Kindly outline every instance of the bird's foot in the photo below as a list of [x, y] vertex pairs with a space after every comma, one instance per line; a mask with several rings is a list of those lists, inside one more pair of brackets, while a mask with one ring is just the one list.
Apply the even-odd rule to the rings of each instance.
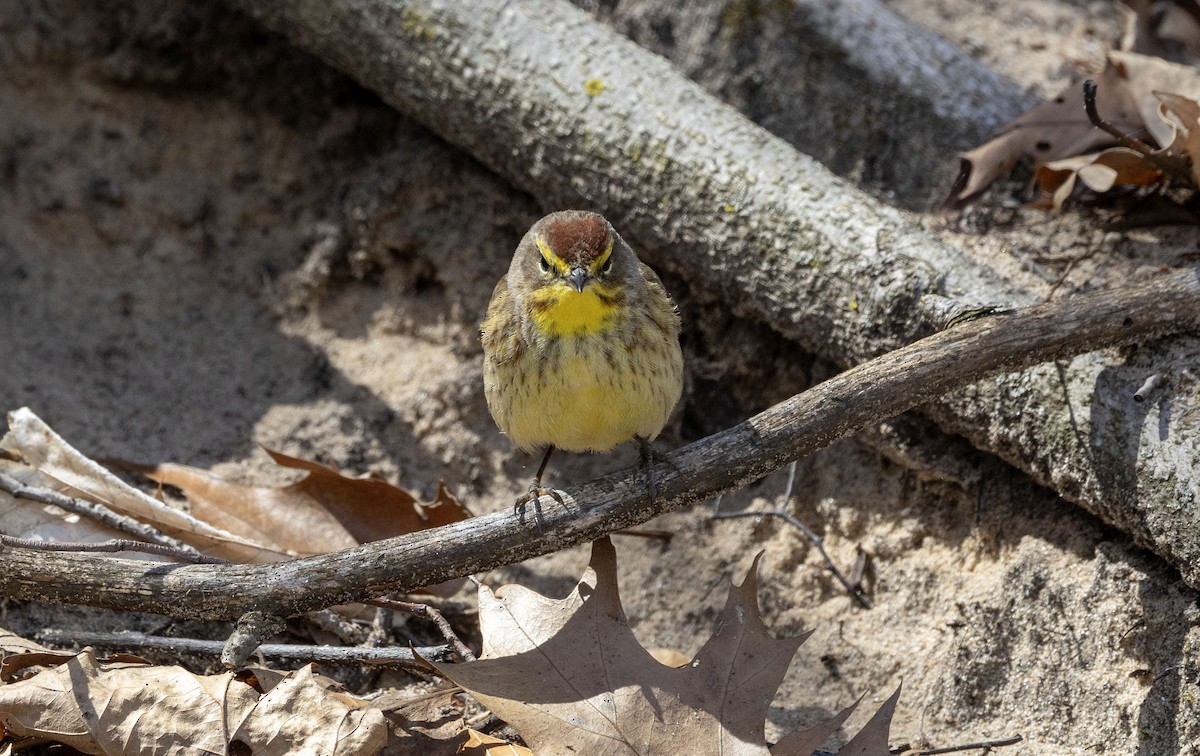
[[543, 532], [543, 520], [540, 503], [541, 496], [547, 496], [565, 507], [566, 503], [561, 493], [554, 489], [545, 488], [535, 483], [530, 488], [528, 492], [517, 499], [514, 504], [514, 512], [523, 526], [525, 519], [526, 506], [532, 501], [533, 507], [534, 520], [540, 533]]
[[654, 473], [654, 465], [660, 463], [666, 464], [678, 473], [680, 469], [668, 455], [655, 449], [649, 441], [640, 437], [634, 437], [637, 444], [640, 460], [639, 465], [646, 475], [651, 503], [657, 496], [657, 482]]

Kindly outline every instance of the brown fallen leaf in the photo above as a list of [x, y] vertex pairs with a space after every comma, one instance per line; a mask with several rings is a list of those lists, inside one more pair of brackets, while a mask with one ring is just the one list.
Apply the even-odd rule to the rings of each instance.
[[[102, 504], [119, 513], [136, 519], [191, 545], [204, 554], [241, 562], [278, 560], [286, 555], [214, 526], [169, 506], [135, 489], [71, 446], [26, 407], [8, 413], [9, 432], [0, 441], [0, 449], [6, 453], [0, 459], [0, 471], [27, 485]], [[0, 514], [7, 535], [67, 541], [99, 541], [128, 536], [54, 507], [13, 497], [0, 491]]]
[[469, 518], [470, 512], [440, 485], [438, 499], [425, 505], [405, 491], [376, 476], [354, 479], [319, 463], [264, 449], [278, 465], [308, 472], [303, 479], [282, 488], [244, 485], [227, 481], [203, 469], [172, 463], [150, 466], [119, 462], [120, 466], [183, 491], [196, 517], [255, 541], [300, 556], [323, 553]]
[[[658, 753], [721, 753], [730, 756], [769, 756], [763, 729], [767, 710], [797, 648], [807, 637], [775, 639], [767, 632], [758, 609], [755, 577], [758, 557], [742, 584], [732, 587], [716, 633], [687, 665], [677, 669], [660, 664], [640, 645], [629, 627], [618, 597], [614, 548], [607, 538], [594, 542], [591, 563], [570, 597], [552, 600], [517, 585], [504, 586], [494, 594], [484, 586], [480, 590], [480, 616], [483, 639], [483, 658], [467, 664], [435, 664], [441, 672], [514, 727], [538, 756], [585, 753], [599, 756]], [[886, 755], [886, 722], [883, 748], [856, 752]]]
[[1045, 204], [1058, 211], [1079, 182], [1096, 192], [1106, 192], [1117, 185], [1148, 185], [1165, 181], [1163, 174], [1142, 154], [1124, 147], [1113, 147], [1099, 153], [1077, 156], [1050, 162], [1038, 168], [1036, 175], [1037, 186], [1051, 199]]
[[[1038, 168], [1036, 178], [1039, 187], [1049, 199], [1036, 204], [1060, 209], [1079, 182], [1098, 193], [1107, 192], [1115, 186], [1142, 186], [1166, 182], [1171, 179], [1190, 181], [1193, 187], [1200, 187], [1200, 108], [1195, 99], [1172, 93], [1152, 92], [1156, 106], [1151, 118], [1157, 125], [1151, 130], [1159, 144], [1165, 145], [1148, 155], [1125, 147], [1113, 147], [1098, 153], [1077, 156], [1050, 162]], [[1160, 77], [1164, 82], [1169, 79], [1178, 85], [1188, 85], [1200, 92], [1200, 78], [1189, 72], [1186, 76]]]
[[[1077, 81], [1052, 101], [1045, 102], [1012, 122], [1000, 135], [972, 151], [961, 154], [962, 172], [943, 208], [959, 207], [1024, 158], [1035, 162], [1037, 184], [1047, 198], [1034, 204], [1059, 209], [1079, 183], [1101, 193], [1117, 186], [1142, 186], [1190, 176], [1186, 160], [1191, 157], [1187, 140], [1200, 141], [1189, 104], [1200, 100], [1200, 70], [1139, 53], [1115, 51], [1108, 54], [1106, 69], [1097, 79], [1097, 109], [1101, 117], [1127, 136], [1149, 141], [1149, 156], [1125, 147], [1111, 147], [1093, 155], [1093, 149], [1116, 141], [1111, 135], [1093, 125], [1084, 111], [1081, 85]], [[1196, 160], [1191, 159], [1191, 182], [1199, 186]]]
[[379, 752], [388, 740], [388, 725], [382, 713], [368, 702], [339, 691], [333, 682], [314, 675], [310, 665], [277, 679], [265, 674], [257, 679], [272, 679], [274, 684], [263, 694], [228, 673], [210, 676], [196, 675], [180, 667], [97, 660], [89, 648], [58, 665], [27, 679], [0, 687], [0, 726], [8, 736], [48, 738], [89, 754], [163, 753], [227, 753], [233, 741], [241, 741], [259, 755], [304, 753], [355, 754]]
[[[997, 178], [1007, 173], [1022, 159], [1030, 159], [1037, 165], [1079, 155], [1099, 146], [1112, 143], [1113, 137], [1097, 128], [1087, 119], [1083, 104], [1081, 80], [1072, 83], [1055, 98], [1041, 103], [1003, 128], [999, 134], [975, 149], [960, 154], [960, 175], [943, 208], [960, 207], [981, 192]], [[1096, 78], [1099, 95], [1097, 105], [1100, 116], [1126, 133], [1135, 136], [1145, 132], [1137, 102], [1122, 67], [1111, 63]]]

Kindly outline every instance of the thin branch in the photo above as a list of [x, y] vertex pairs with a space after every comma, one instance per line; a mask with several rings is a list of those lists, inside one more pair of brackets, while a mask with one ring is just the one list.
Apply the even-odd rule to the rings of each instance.
[[1093, 79], [1084, 80], [1082, 85], [1084, 106], [1087, 117], [1092, 124], [1114, 137], [1122, 146], [1135, 151], [1147, 157], [1151, 157], [1155, 150], [1149, 145], [1142, 141], [1130, 136], [1100, 116], [1096, 105], [1097, 85]]
[[[774, 510], [737, 512], [724, 513], [720, 511], [721, 497], [716, 497], [712, 519], [733, 519], [750, 517], [759, 518], [769, 516], [777, 517], [801, 531], [804, 536], [818, 551], [824, 560], [827, 568], [842, 585], [849, 594], [865, 609], [872, 609], [872, 601], [861, 591], [858, 579], [849, 580], [843, 575], [825, 549], [823, 539], [803, 522], [785, 510], [793, 494], [798, 466], [798, 460], [793, 460], [789, 467], [785, 489], [780, 499], [780, 508]], [[862, 553], [860, 547], [859, 552], [860, 558]]]
[[476, 656], [457, 635], [449, 623], [439, 611], [423, 603], [410, 602], [391, 599], [383, 597], [366, 600], [363, 603], [379, 607], [421, 616], [434, 624], [462, 660], [468, 662], [476, 660]]
[[[429, 667], [416, 660], [414, 655], [437, 661], [453, 661], [451, 650], [446, 646], [416, 647], [389, 647], [385, 648], [350, 646], [346, 647], [287, 644], [262, 644], [255, 650], [255, 654], [267, 658], [334, 664], [410, 668], [428, 671]], [[158, 650], [176, 653], [190, 653], [219, 656], [224, 648], [224, 642], [186, 638], [173, 638], [147, 635], [135, 632], [109, 633], [47, 629], [37, 635], [38, 641], [60, 646], [72, 645], [133, 650]]]
[[803, 522], [788, 512], [777, 510], [716, 513], [712, 515], [712, 519], [723, 519], [776, 517], [781, 519], [801, 531], [804, 536], [818, 551], [824, 560], [826, 567], [842, 585], [850, 596], [865, 609], [871, 609], [873, 605], [869, 598], [861, 591], [859, 587], [853, 584], [843, 575], [824, 548], [823, 540]]
[[1115, 126], [1102, 118], [1099, 114], [1096, 103], [1097, 85], [1094, 80], [1089, 79], [1083, 82], [1083, 98], [1086, 115], [1093, 125], [1114, 137], [1121, 146], [1139, 153], [1163, 174], [1191, 185], [1193, 181], [1188, 166], [1170, 156], [1157, 151], [1150, 145], [1125, 133]]
[[110, 553], [129, 552], [141, 552], [170, 558], [179, 561], [198, 564], [228, 564], [228, 560], [202, 554], [189, 547], [185, 549], [161, 544], [123, 539], [113, 539], [102, 542], [74, 542], [50, 541], [22, 538], [0, 534], [0, 545], [7, 547], [47, 551]]
[[942, 754], [955, 753], [970, 750], [982, 750], [1014, 745], [1023, 741], [1023, 737], [1019, 735], [1004, 738], [977, 742], [965, 744], [928, 749], [916, 749], [910, 752], [912, 756], [933, 756]]
[[964, 323], [850, 369], [733, 427], [670, 453], [672, 464], [656, 465], [657, 495], [652, 501], [635, 467], [608, 474], [567, 491], [566, 505], [546, 508], [543, 534], [508, 510], [324, 555], [266, 564], [196, 565], [157, 564], [112, 558], [98, 559], [79, 554], [11, 550], [0, 563], [0, 595], [59, 603], [82, 604], [200, 618], [231, 619], [253, 609], [288, 617], [329, 606], [372, 598], [382, 592], [402, 592], [557, 551], [739, 488], [857, 431], [925, 403], [942, 394], [1000, 372], [1011, 372], [1094, 349], [1148, 340], [1173, 331], [1200, 330], [1200, 272], [1185, 270], [1155, 275], [1138, 284], [1075, 296]]
[[128, 533], [143, 541], [154, 543], [183, 552], [190, 552], [199, 555], [198, 551], [187, 544], [164, 534], [158, 530], [135, 519], [118, 513], [101, 504], [68, 496], [53, 490], [28, 485], [9, 475], [0, 472], [0, 489], [15, 497], [55, 506], [66, 511], [94, 520], [110, 528]]

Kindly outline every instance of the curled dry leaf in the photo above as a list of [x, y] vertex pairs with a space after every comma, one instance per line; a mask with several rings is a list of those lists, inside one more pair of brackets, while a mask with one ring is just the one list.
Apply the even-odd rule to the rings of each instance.
[[194, 515], [247, 538], [294, 555], [305, 556], [351, 547], [364, 543], [466, 519], [471, 513], [440, 485], [438, 499], [425, 505], [412, 495], [375, 475], [354, 479], [321, 464], [265, 449], [278, 465], [307, 472], [303, 479], [282, 488], [242, 485], [222, 479], [207, 470], [169, 462], [155, 466], [118, 464], [160, 483], [176, 486], [185, 493]]
[[263, 693], [236, 678], [233, 673], [208, 676], [196, 675], [182, 668], [97, 660], [89, 648], [53, 668], [26, 679], [0, 687], [0, 724], [8, 735], [44, 737], [90, 754], [161, 753], [227, 753], [234, 740], [248, 745], [256, 755], [307, 753], [338, 754], [377, 753], [388, 743], [388, 725], [383, 713], [368, 702], [339, 691], [333, 682], [313, 674], [310, 665], [283, 677], [259, 676], [274, 683]]
[[[757, 558], [743, 583], [732, 587], [716, 633], [687, 665], [677, 669], [658, 663], [636, 640], [624, 615], [617, 591], [615, 553], [608, 538], [593, 543], [592, 560], [572, 595], [557, 601], [510, 584], [493, 593], [485, 587], [480, 588], [480, 615], [483, 638], [483, 658], [467, 664], [435, 664], [440, 671], [513, 726], [538, 756], [553, 754], [586, 754], [711, 753], [768, 756], [764, 732], [766, 712], [798, 646], [808, 637], [775, 639], [768, 633], [758, 609], [756, 583]], [[848, 753], [887, 754], [885, 721], [883, 745]]]
[[[1059, 208], [1079, 182], [1100, 193], [1116, 186], [1143, 186], [1187, 175], [1185, 157], [1191, 157], [1184, 142], [1195, 129], [1189, 126], [1196, 121], [1186, 105], [1200, 99], [1200, 70], [1138, 53], [1109, 52], [1106, 68], [1097, 79], [1097, 109], [1101, 117], [1127, 136], [1148, 140], [1161, 148], [1150, 157], [1125, 147], [1115, 147], [1093, 155], [1087, 152], [1115, 141], [1114, 137], [1091, 124], [1084, 109], [1080, 82], [1075, 82], [1052, 101], [1044, 102], [1012, 122], [997, 137], [972, 151], [961, 154], [962, 172], [945, 206], [960, 207], [1024, 158], [1035, 163], [1038, 185], [1050, 198], [1041, 205]], [[1192, 159], [1192, 182], [1197, 184], [1196, 162]]]
[[[960, 175], [950, 196], [945, 203], [945, 207], [959, 207], [980, 193], [996, 179], [1008, 172], [1024, 158], [1037, 164], [1072, 157], [1113, 141], [1112, 137], [1091, 124], [1084, 111], [1081, 80], [1071, 84], [1053, 99], [1042, 103], [1004, 127], [998, 135], [975, 149], [960, 154]], [[1144, 131], [1136, 102], [1123, 69], [1111, 63], [1095, 78], [1100, 94], [1097, 105], [1100, 116], [1132, 136]]]
[[[119, 513], [134, 518], [193, 546], [204, 554], [236, 561], [265, 561], [282, 558], [282, 554], [212, 525], [171, 507], [130, 486], [68, 444], [27, 407], [8, 414], [9, 431], [0, 442], [0, 447], [8, 458], [0, 458], [0, 471], [27, 485], [102, 504]], [[55, 507], [12, 497], [0, 491], [0, 515], [6, 534], [48, 540], [101, 541], [126, 535], [67, 514]]]
[[1200, 187], [1200, 104], [1194, 99], [1171, 93], [1155, 92], [1160, 101], [1158, 113], [1161, 119], [1171, 127], [1171, 134], [1166, 152], [1188, 159], [1194, 185]]
[[1050, 162], [1038, 168], [1036, 178], [1039, 188], [1049, 196], [1048, 205], [1059, 210], [1079, 182], [1098, 193], [1106, 192], [1116, 185], [1147, 185], [1162, 182], [1163, 174], [1139, 152], [1123, 147], [1115, 147], [1096, 154], [1082, 155]]

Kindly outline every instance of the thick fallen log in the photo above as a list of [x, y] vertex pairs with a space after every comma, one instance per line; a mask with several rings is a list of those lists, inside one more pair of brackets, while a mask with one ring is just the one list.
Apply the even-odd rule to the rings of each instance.
[[[941, 294], [973, 304], [1028, 304], [1033, 297], [979, 262], [914, 227], [899, 213], [872, 200], [705, 93], [668, 64], [562, 2], [346, 0], [315, 4], [266, 4], [234, 0], [267, 24], [349, 74], [552, 207], [582, 206], [602, 211], [643, 250], [645, 258], [686, 278], [698, 295], [769, 325], [821, 355], [847, 367], [910, 342], [928, 331], [916, 305], [924, 294]], [[944, 428], [964, 435], [1121, 528], [1177, 566], [1192, 585], [1200, 587], [1198, 523], [1200, 436], [1193, 431], [1200, 400], [1191, 366], [1200, 347], [1195, 339], [1182, 338], [1141, 346], [1135, 358], [1095, 353], [1035, 371], [994, 379], [931, 405], [928, 411]], [[1136, 402], [1133, 396], [1151, 374], [1167, 376], [1150, 402]]]
[[907, 209], [922, 210], [940, 205], [961, 168], [955, 153], [978, 145], [1037, 102], [1037, 98], [930, 30], [901, 18], [880, 0], [794, 0], [768, 3], [680, 2], [676, 0], [624, 0], [616, 4], [576, 3], [594, 8], [594, 14], [642, 46], [669, 59], [675, 67], [706, 90], [844, 178]]

